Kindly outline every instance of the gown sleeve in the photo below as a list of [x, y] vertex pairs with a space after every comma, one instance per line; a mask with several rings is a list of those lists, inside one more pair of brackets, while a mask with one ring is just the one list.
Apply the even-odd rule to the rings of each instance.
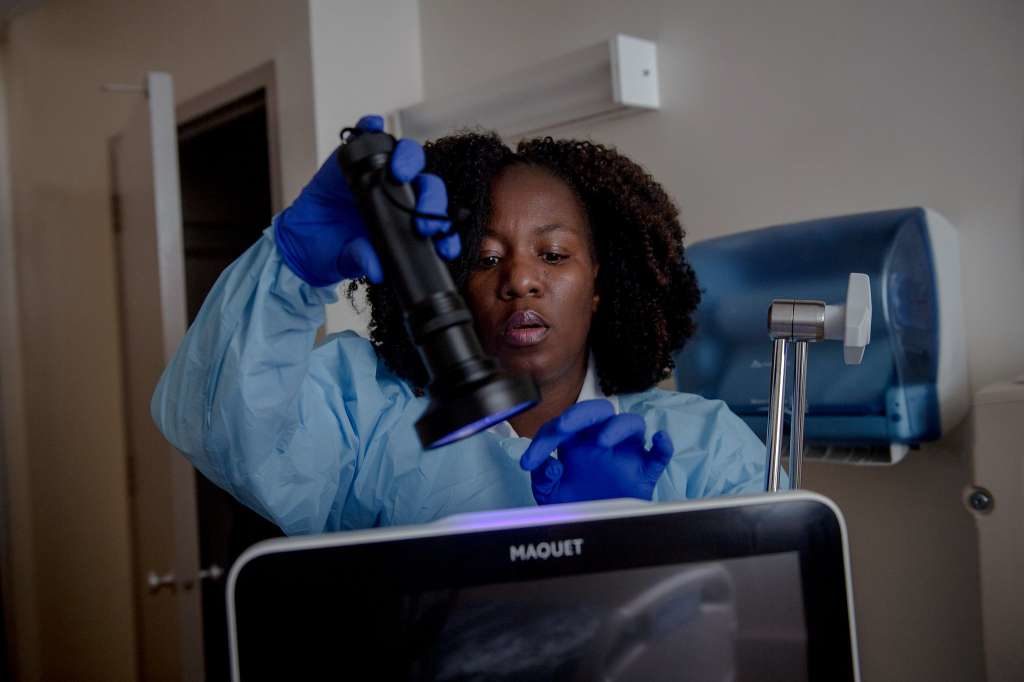
[[204, 475], [290, 534], [322, 532], [338, 527], [343, 512], [350, 504], [358, 473], [380, 436], [392, 429], [414, 397], [407, 385], [387, 370], [368, 341], [349, 331], [314, 349], [316, 333], [324, 319], [324, 304], [338, 300], [334, 287], [314, 288], [299, 279], [279, 257], [270, 227], [261, 239], [221, 274], [159, 382], [151, 403], [151, 414], [161, 432]]
[[[764, 492], [766, 453], [765, 446], [743, 421], [731, 411], [723, 401], [707, 400], [699, 396], [654, 389], [638, 401], [629, 403], [628, 410], [643, 415], [647, 424], [649, 438], [657, 430], [667, 431], [676, 450], [655, 490], [654, 501], [673, 501]], [[788, 479], [783, 471], [781, 484], [786, 488]]]

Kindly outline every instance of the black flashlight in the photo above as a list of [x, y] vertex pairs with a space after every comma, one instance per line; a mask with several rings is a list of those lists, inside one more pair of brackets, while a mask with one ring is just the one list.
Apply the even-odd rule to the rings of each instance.
[[417, 216], [414, 193], [410, 185], [397, 182], [389, 172], [389, 158], [396, 144], [393, 137], [385, 133], [346, 129], [336, 158], [357, 201], [388, 282], [394, 287], [403, 310], [407, 330], [431, 378], [427, 390], [432, 401], [415, 426], [423, 448], [431, 449], [460, 440], [536, 405], [540, 394], [531, 378], [507, 374], [494, 359], [485, 354], [474, 331], [472, 315], [454, 285], [448, 270], [436, 253], [433, 239], [420, 235], [414, 224]]

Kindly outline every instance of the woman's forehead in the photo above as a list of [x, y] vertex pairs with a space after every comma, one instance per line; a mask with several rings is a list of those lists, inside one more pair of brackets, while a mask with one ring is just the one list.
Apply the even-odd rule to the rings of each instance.
[[492, 186], [491, 207], [491, 217], [486, 232], [491, 235], [509, 236], [513, 234], [532, 237], [574, 233], [583, 238], [589, 237], [586, 212], [581, 202], [571, 187], [549, 171], [535, 166], [517, 165], [506, 169], [496, 177]]

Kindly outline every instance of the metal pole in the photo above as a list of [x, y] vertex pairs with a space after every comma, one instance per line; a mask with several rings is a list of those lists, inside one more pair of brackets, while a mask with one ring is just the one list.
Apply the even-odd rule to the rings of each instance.
[[786, 378], [786, 356], [787, 340], [783, 338], [773, 340], [773, 355], [767, 440], [767, 459], [765, 485], [765, 490], [769, 492], [776, 492], [779, 487], [781, 464], [783, 429], [784, 397]]
[[806, 408], [806, 376], [808, 353], [808, 341], [796, 341], [795, 345], [793, 399], [793, 410], [791, 422], [791, 432], [789, 464], [790, 487], [795, 490], [801, 487], [804, 434], [804, 420]]

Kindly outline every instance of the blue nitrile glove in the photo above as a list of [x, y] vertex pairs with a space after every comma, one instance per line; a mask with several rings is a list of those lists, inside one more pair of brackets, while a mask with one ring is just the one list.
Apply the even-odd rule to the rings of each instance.
[[[317, 287], [336, 284], [342, 280], [366, 275], [371, 282], [380, 283], [383, 275], [380, 260], [372, 247], [355, 199], [346, 183], [335, 154], [332, 153], [292, 205], [281, 214], [275, 229], [275, 242], [282, 257], [292, 271], [307, 283]], [[433, 174], [421, 173], [425, 163], [423, 148], [411, 139], [398, 140], [390, 161], [390, 173], [399, 182], [411, 182], [417, 196], [416, 211], [444, 215], [447, 210], [447, 192], [442, 180]], [[458, 234], [449, 234], [450, 221], [416, 218], [416, 225], [422, 236], [437, 236], [436, 247], [440, 257], [450, 260], [456, 257], [461, 249]], [[364, 116], [355, 126], [362, 130], [375, 132], [383, 130], [383, 119], [379, 116]]]
[[[539, 505], [624, 497], [652, 500], [655, 485], [673, 455], [673, 445], [667, 433], [660, 431], [654, 433], [651, 450], [645, 449], [645, 422], [641, 416], [629, 413], [616, 415], [610, 401], [600, 399], [579, 402], [542, 426], [521, 458], [520, 467], [531, 472], [533, 495]], [[549, 455], [557, 449], [558, 458]]]

